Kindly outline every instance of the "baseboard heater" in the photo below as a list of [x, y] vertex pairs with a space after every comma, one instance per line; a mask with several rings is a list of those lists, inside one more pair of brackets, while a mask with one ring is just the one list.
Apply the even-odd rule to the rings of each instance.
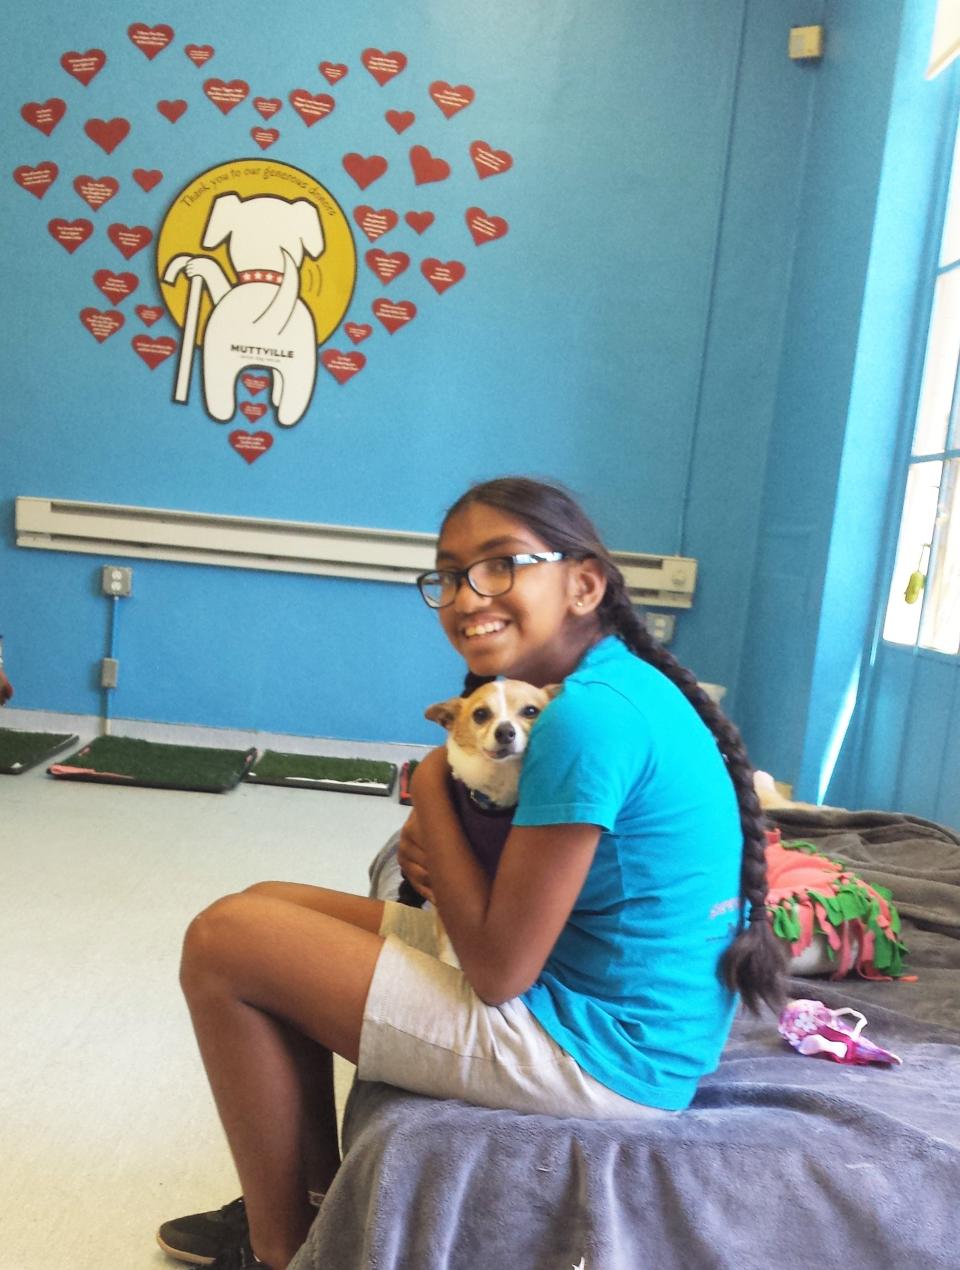
[[[98, 555], [148, 558], [180, 562], [413, 584], [417, 574], [434, 566], [436, 535], [233, 516], [20, 496], [16, 498], [16, 538], [17, 546]], [[614, 552], [614, 558], [623, 572], [635, 604], [688, 609], [692, 604], [698, 562], [686, 557]]]

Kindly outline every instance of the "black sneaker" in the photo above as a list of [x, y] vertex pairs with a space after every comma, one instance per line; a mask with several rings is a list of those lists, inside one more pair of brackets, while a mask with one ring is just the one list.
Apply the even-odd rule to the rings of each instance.
[[[158, 1230], [156, 1238], [161, 1249], [171, 1257], [190, 1264], [212, 1266], [222, 1255], [234, 1252], [247, 1242], [249, 1231], [243, 1198], [241, 1197], [217, 1210], [189, 1215], [163, 1223]], [[249, 1263], [237, 1262], [238, 1267], [257, 1264], [252, 1259]]]
[[255, 1270], [255, 1268], [265, 1266], [253, 1254], [248, 1238], [244, 1237], [241, 1243], [224, 1251], [211, 1263], [210, 1270]]

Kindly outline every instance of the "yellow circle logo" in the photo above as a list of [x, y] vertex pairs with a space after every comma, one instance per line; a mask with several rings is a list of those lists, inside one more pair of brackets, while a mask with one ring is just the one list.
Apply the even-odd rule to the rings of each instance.
[[211, 312], [227, 292], [249, 282], [279, 286], [285, 275], [291, 292], [290, 267], [297, 269], [299, 284], [291, 298], [303, 303], [311, 313], [318, 347], [326, 341], [343, 319], [353, 294], [357, 268], [356, 252], [347, 217], [335, 199], [314, 177], [290, 165], [258, 159], [238, 160], [212, 168], [198, 176], [175, 197], [165, 217], [157, 242], [157, 271], [164, 302], [177, 324], [184, 329], [192, 280], [199, 275], [207, 285], [195, 287], [198, 300], [191, 334], [197, 346], [202, 343]]

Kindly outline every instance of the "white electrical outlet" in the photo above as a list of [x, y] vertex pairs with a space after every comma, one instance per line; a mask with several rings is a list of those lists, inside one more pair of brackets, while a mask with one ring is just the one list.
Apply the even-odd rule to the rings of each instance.
[[119, 596], [123, 597], [130, 596], [132, 588], [132, 568], [112, 565], [103, 565], [101, 573], [101, 585], [103, 594], [110, 596]]
[[674, 636], [676, 619], [674, 615], [658, 612], [646, 612], [644, 619], [647, 630], [660, 644], [667, 644]]

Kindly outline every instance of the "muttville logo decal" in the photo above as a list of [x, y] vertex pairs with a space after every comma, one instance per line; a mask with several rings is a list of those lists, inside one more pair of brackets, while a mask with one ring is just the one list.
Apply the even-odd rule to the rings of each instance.
[[[39, 132], [47, 152], [26, 155], [12, 176], [25, 193], [49, 210], [45, 236], [64, 267], [89, 273], [91, 295], [78, 317], [101, 356], [115, 357], [131, 321], [144, 328], [129, 335], [129, 349], [155, 377], [167, 376], [172, 403], [199, 402], [214, 421], [226, 424], [240, 414], [259, 431], [230, 430], [229, 445], [250, 465], [268, 452], [277, 436], [306, 418], [321, 379], [338, 391], [375, 365], [378, 341], [410, 339], [409, 329], [437, 319], [444, 294], [473, 280], [472, 252], [508, 238], [510, 226], [485, 188], [514, 170], [514, 155], [478, 133], [484, 95], [475, 86], [413, 76], [416, 58], [398, 50], [365, 49], [350, 58], [323, 57], [294, 85], [258, 85], [255, 66], [248, 76], [215, 74], [218, 41], [181, 46], [197, 77], [195, 90], [174, 96], [169, 68], [178, 42], [170, 25], [134, 22], [120, 38], [61, 54], [43, 94], [21, 107], [23, 149]], [[146, 113], [154, 111], [173, 129], [202, 111], [212, 134], [223, 130], [225, 160], [201, 173], [174, 174], [161, 151], [149, 166], [127, 166], [126, 152], [145, 158], [136, 144]], [[328, 153], [308, 171], [278, 159], [289, 129], [323, 129], [346, 115], [369, 141], [372, 123], [382, 134], [382, 144]], [[94, 117], [83, 99], [91, 82], [102, 88], [123, 61], [123, 85], [131, 84], [130, 61], [141, 73], [133, 101], [117, 100], [107, 118]], [[478, 182], [478, 195], [463, 199], [463, 179]], [[432, 117], [429, 137], [417, 139], [417, 123]], [[436, 144], [438, 113], [448, 143]], [[375, 198], [379, 182], [390, 191], [387, 200]], [[262, 157], [243, 154], [251, 143]], [[155, 258], [146, 270], [147, 248]]]

